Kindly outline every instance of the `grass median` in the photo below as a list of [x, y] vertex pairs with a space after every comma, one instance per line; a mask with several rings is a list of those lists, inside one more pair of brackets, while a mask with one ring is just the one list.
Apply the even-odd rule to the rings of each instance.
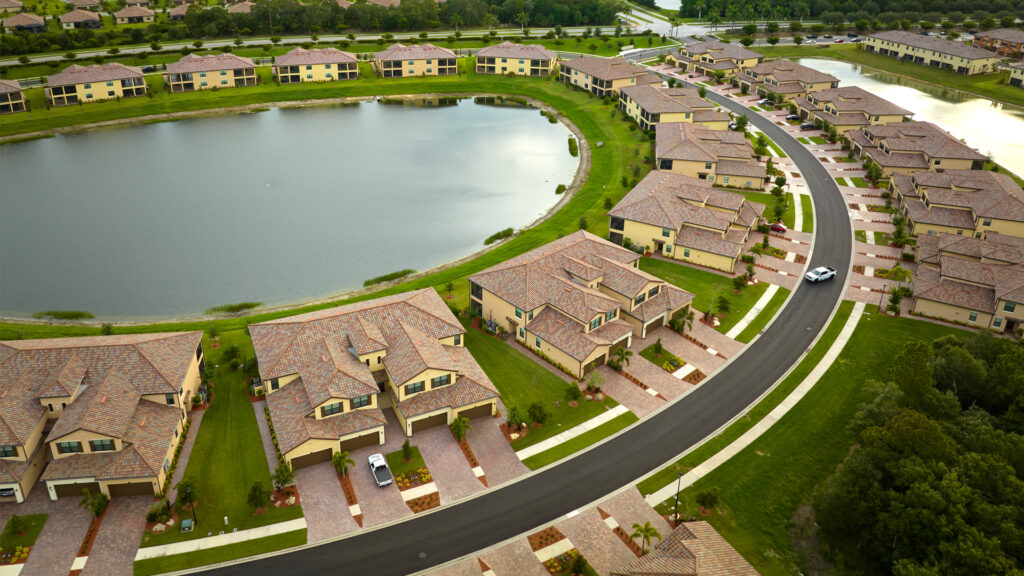
[[133, 572], [133, 576], [148, 576], [218, 563], [289, 548], [305, 544], [307, 540], [307, 528], [271, 536], [197, 551], [136, 561]]
[[780, 286], [762, 311], [735, 339], [741, 342], [749, 343], [759, 332], [765, 328], [781, 307], [790, 293], [789, 289]]
[[638, 421], [638, 417], [631, 411], [618, 416], [603, 424], [570, 440], [522, 461], [530, 470], [536, 470], [582, 450], [619, 431]]

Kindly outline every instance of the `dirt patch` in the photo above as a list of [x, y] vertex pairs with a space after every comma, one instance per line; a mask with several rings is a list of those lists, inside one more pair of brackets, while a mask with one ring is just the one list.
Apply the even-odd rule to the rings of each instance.
[[789, 533], [791, 544], [800, 557], [802, 573], [808, 576], [825, 576], [837, 573], [824, 557], [818, 536], [814, 510], [810, 503], [805, 503], [797, 509], [790, 523]]

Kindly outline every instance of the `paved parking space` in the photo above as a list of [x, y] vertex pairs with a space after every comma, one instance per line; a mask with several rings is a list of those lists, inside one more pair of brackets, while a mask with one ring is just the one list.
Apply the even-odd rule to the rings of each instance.
[[657, 513], [644, 499], [635, 486], [630, 488], [618, 494], [599, 503], [598, 506], [611, 515], [628, 533], [632, 531], [633, 523], [643, 524], [648, 521], [664, 536], [671, 532], [668, 522]]
[[[307, 542], [314, 542], [338, 536], [358, 530], [359, 526], [351, 516], [335, 470], [331, 463], [325, 462], [295, 470], [295, 483], [301, 497], [303, 509], [308, 529]], [[350, 466], [350, 473], [361, 470], [353, 470]]]
[[534, 554], [526, 538], [520, 538], [509, 544], [481, 554], [480, 558], [486, 562], [497, 576], [549, 576], [548, 572]]
[[438, 489], [442, 505], [447, 504], [483, 490], [485, 486], [475, 477], [469, 464], [447, 426], [439, 426], [415, 433], [412, 443], [418, 447]]
[[[386, 444], [365, 447], [352, 451], [351, 456], [356, 463], [351, 468], [352, 483], [363, 515], [363, 527], [369, 527], [413, 515], [412, 512], [404, 502], [398, 489], [394, 484], [384, 487], [377, 487], [368, 466], [368, 456], [377, 453], [386, 454], [400, 449], [406, 437], [393, 412], [389, 407], [383, 410], [386, 419], [385, 432]], [[338, 496], [344, 498], [343, 493]]]
[[602, 365], [599, 369], [605, 380], [601, 390], [642, 419], [665, 404], [665, 400], [657, 398], [624, 377], [620, 373]]
[[30, 555], [21, 572], [22, 576], [64, 576], [68, 573], [89, 525], [91, 515], [77, 506], [77, 500], [73, 498], [65, 498], [54, 502], [49, 499], [45, 485], [39, 482], [22, 504], [7, 503], [0, 505], [0, 530], [5, 525], [12, 515], [49, 514], [48, 518]]
[[605, 523], [595, 506], [577, 515], [556, 524], [559, 530], [568, 537], [589, 563], [599, 574], [609, 574], [612, 569], [619, 567], [631, 560], [636, 559], [635, 555], [628, 547]]
[[473, 430], [467, 434], [467, 439], [485, 474], [488, 486], [493, 487], [528, 473], [529, 469], [521, 462], [500, 430], [499, 425], [504, 422], [505, 408], [498, 402], [503, 416], [497, 419], [476, 419], [472, 421]]
[[145, 516], [154, 501], [153, 496], [132, 496], [111, 499], [108, 508], [84, 569], [81, 576], [130, 576], [133, 572], [134, 562], [145, 526]]

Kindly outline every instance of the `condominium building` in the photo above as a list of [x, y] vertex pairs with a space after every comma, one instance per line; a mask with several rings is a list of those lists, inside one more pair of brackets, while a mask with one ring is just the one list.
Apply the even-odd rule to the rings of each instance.
[[100, 0], [66, 0], [66, 3], [73, 7], [77, 9], [98, 10], [100, 6]]
[[15, 80], [0, 79], [0, 114], [12, 113], [26, 110], [26, 102], [23, 91], [19, 82]]
[[251, 59], [240, 57], [230, 53], [223, 53], [204, 56], [190, 54], [185, 56], [175, 63], [168, 64], [164, 78], [165, 83], [171, 92], [186, 92], [219, 88], [254, 86], [258, 83], [254, 64]]
[[981, 48], [993, 51], [998, 55], [1004, 57], [1020, 57], [1024, 47], [1024, 30], [1009, 28], [1004, 28], [988, 31], [980, 31], [974, 35], [974, 45]]
[[895, 174], [910, 174], [921, 171], [966, 170], [977, 170], [983, 168], [987, 158], [934, 124], [926, 122], [913, 121], [866, 127], [860, 130], [849, 130], [846, 134], [850, 141], [853, 155], [868, 158], [880, 166], [885, 177]]
[[741, 132], [713, 130], [699, 125], [684, 123], [661, 123], [656, 126], [655, 154], [657, 169], [711, 181], [716, 185], [750, 189], [763, 189], [767, 176], [765, 166], [755, 159], [752, 145]]
[[890, 30], [867, 36], [864, 46], [867, 52], [893, 57], [906, 62], [953, 71], [967, 75], [993, 72], [999, 57], [996, 53], [957, 41], [901, 30]]
[[600, 97], [612, 95], [618, 95], [620, 90], [625, 87], [639, 84], [660, 83], [660, 79], [655, 75], [649, 74], [647, 70], [631, 62], [619, 57], [611, 58], [604, 58], [584, 56], [576, 59], [562, 61], [559, 65], [559, 80], [565, 83], [593, 93]]
[[744, 87], [751, 93], [772, 96], [779, 102], [792, 100], [816, 92], [836, 88], [840, 81], [832, 75], [786, 60], [775, 60], [761, 63], [741, 70], [736, 74], [739, 84]]
[[716, 72], [721, 72], [726, 77], [734, 76], [738, 71], [755, 66], [763, 61], [763, 56], [758, 53], [744, 47], [715, 40], [686, 45], [676, 52], [670, 52], [666, 57], [666, 63], [676, 67], [685, 72], [711, 76]]
[[128, 66], [115, 62], [110, 63], [86, 66], [73, 64], [61, 72], [48, 77], [46, 92], [46, 96], [53, 106], [59, 106], [146, 95], [148, 89], [142, 71], [137, 67]]
[[851, 129], [861, 129], [867, 126], [879, 125], [909, 121], [914, 113], [857, 86], [837, 88], [811, 93], [804, 97], [798, 97], [794, 101], [798, 108], [801, 119], [835, 127], [836, 131], [841, 134]]
[[321, 49], [307, 50], [300, 47], [292, 50], [276, 59], [273, 71], [279, 83], [325, 82], [358, 78], [358, 60], [354, 54], [329, 47]]
[[130, 5], [114, 13], [114, 16], [117, 24], [134, 24], [149, 23], [154, 21], [155, 12], [151, 9], [141, 5]]
[[1024, 88], [1024, 61], [1016, 62], [1010, 65], [1010, 76], [1008, 80], [1009, 85]]
[[497, 45], [484, 47], [476, 53], [476, 72], [482, 74], [497, 74], [523, 76], [546, 77], [554, 71], [558, 61], [557, 54], [537, 44], [522, 45], [507, 41]]
[[656, 84], [641, 84], [620, 89], [618, 108], [637, 123], [642, 130], [652, 130], [656, 124], [664, 122], [681, 122], [697, 124], [715, 130], [727, 130], [730, 120], [729, 113], [719, 108], [710, 101], [700, 97], [698, 91], [692, 88], [669, 88]]
[[397, 43], [385, 50], [376, 53], [374, 62], [378, 73], [381, 77], [388, 78], [427, 76], [453, 76], [458, 74], [457, 55], [450, 50], [430, 44], [422, 44], [407, 46]]
[[919, 235], [950, 234], [981, 237], [993, 232], [1016, 237], [1024, 237], [1024, 192], [1009, 175], [985, 170], [948, 170], [941, 172], [920, 172], [910, 175], [897, 174], [892, 177], [890, 184], [894, 205], [907, 216], [909, 232]]
[[5, 12], [10, 14], [14, 14], [22, 11], [24, 7], [22, 0], [0, 0], [0, 12]]
[[616, 244], [634, 244], [671, 258], [732, 273], [740, 257], [744, 244], [760, 222], [764, 206], [747, 200], [741, 194], [714, 189], [711, 181], [663, 171], [652, 171], [610, 211], [609, 239]]

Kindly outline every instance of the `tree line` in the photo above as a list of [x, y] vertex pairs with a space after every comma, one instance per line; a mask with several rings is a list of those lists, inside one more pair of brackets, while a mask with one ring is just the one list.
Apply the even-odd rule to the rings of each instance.
[[852, 573], [895, 574], [909, 576], [944, 575], [1021, 574], [1024, 567], [1024, 405], [1024, 350], [1019, 343], [984, 332], [968, 338], [947, 336], [931, 342], [910, 343], [898, 357], [887, 382], [867, 382], [875, 400], [859, 409], [851, 425], [858, 442], [827, 485], [812, 498], [817, 524], [827, 553], [838, 569]]

